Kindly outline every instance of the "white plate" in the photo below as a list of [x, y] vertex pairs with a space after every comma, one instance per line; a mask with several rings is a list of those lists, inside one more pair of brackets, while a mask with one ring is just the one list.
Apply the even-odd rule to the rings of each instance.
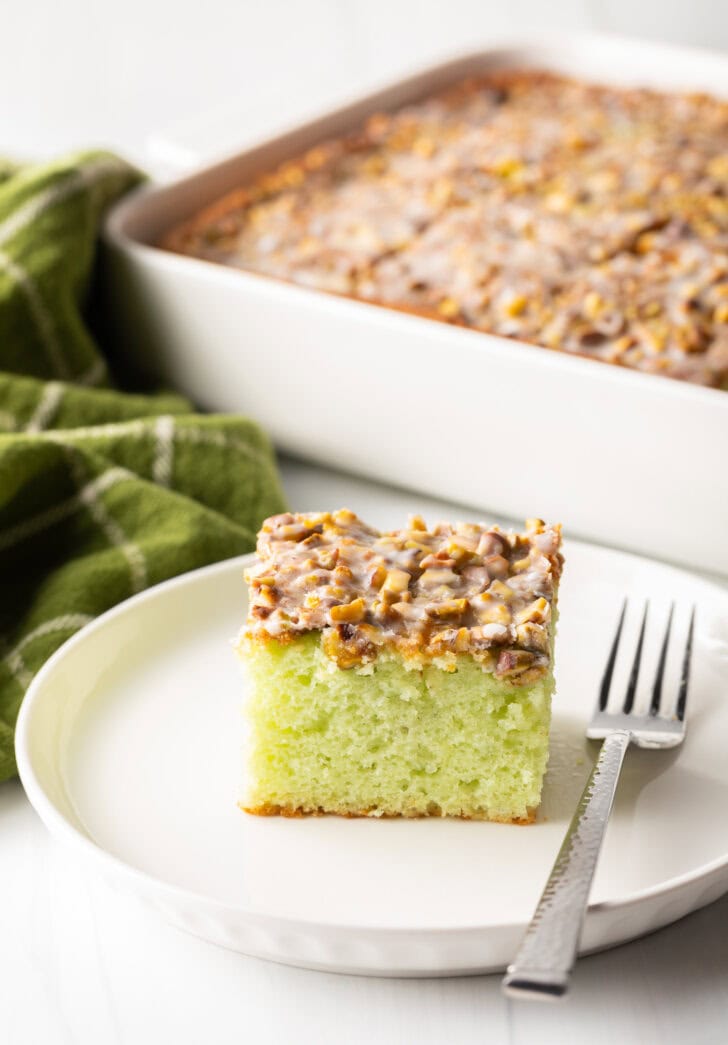
[[[726, 670], [728, 663], [728, 592], [673, 568], [628, 555], [575, 543], [569, 546], [562, 595], [551, 762], [539, 822], [529, 827], [449, 820], [375, 820], [254, 818], [236, 808], [240, 785], [241, 674], [230, 645], [246, 611], [241, 558], [197, 571], [141, 594], [99, 618], [56, 653], [33, 682], [23, 705], [17, 732], [17, 754], [22, 779], [31, 801], [51, 830], [93, 861], [119, 886], [148, 901], [169, 920], [194, 934], [246, 953], [313, 968], [388, 975], [428, 975], [497, 970], [509, 961], [542, 888], [594, 755], [582, 737], [622, 596], [650, 594], [655, 632], [672, 598], [679, 604], [678, 624], [693, 601], [699, 608], [687, 741], [675, 753], [630, 752], [595, 882], [584, 938], [585, 950], [609, 947], [672, 921], [728, 891], [728, 788]], [[650, 641], [646, 650], [648, 675], [656, 652]]]

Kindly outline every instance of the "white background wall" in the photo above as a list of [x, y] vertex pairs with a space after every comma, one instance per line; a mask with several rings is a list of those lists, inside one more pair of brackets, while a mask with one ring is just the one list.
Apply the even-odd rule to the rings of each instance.
[[0, 153], [32, 157], [84, 145], [111, 144], [139, 162], [149, 162], [148, 137], [190, 117], [217, 112], [216, 121], [198, 120], [196, 134], [219, 138], [222, 127], [228, 127], [232, 146], [269, 123], [276, 124], [444, 53], [472, 47], [496, 35], [528, 29], [598, 29], [728, 49], [728, 0], [421, 0], [135, 0], [0, 0]]

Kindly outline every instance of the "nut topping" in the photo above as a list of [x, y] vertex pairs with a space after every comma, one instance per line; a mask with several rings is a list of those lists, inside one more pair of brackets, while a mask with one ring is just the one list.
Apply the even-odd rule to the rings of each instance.
[[407, 571], [396, 569], [388, 571], [382, 590], [399, 594], [407, 590], [412, 576]]
[[[390, 112], [371, 115], [362, 125], [260, 175], [167, 234], [162, 243], [170, 249], [306, 286], [424, 315], [432, 319], [707, 386], [728, 389], [728, 308], [722, 296], [728, 264], [728, 103], [725, 98], [592, 84], [541, 71], [489, 70]], [[426, 529], [417, 516], [407, 530], [413, 540]], [[332, 522], [345, 530], [353, 520], [343, 511]], [[314, 547], [319, 535], [301, 535]]]
[[365, 604], [364, 599], [360, 597], [347, 604], [341, 604], [332, 606], [329, 612], [330, 619], [335, 622], [343, 622], [356, 623], [362, 621], [365, 615]]
[[354, 668], [374, 659], [380, 651], [392, 648], [417, 667], [436, 659], [439, 666], [455, 671], [458, 655], [470, 654], [489, 672], [518, 684], [534, 681], [547, 671], [550, 653], [549, 620], [562, 564], [559, 527], [548, 527], [540, 520], [530, 520], [525, 534], [514, 534], [472, 523], [439, 523], [430, 530], [419, 517], [412, 518], [408, 529], [381, 534], [344, 509], [335, 513], [285, 514], [266, 520], [258, 536], [258, 562], [245, 572], [250, 588], [250, 611], [243, 637], [247, 641], [288, 641], [304, 632], [321, 631], [324, 652], [343, 668]]
[[427, 616], [444, 618], [447, 617], [462, 617], [465, 613], [468, 607], [468, 600], [464, 598], [459, 599], [451, 599], [429, 604], [426, 608]]
[[539, 596], [533, 603], [521, 610], [516, 615], [516, 623], [535, 622], [542, 623], [547, 621], [550, 616], [550, 607], [545, 598]]

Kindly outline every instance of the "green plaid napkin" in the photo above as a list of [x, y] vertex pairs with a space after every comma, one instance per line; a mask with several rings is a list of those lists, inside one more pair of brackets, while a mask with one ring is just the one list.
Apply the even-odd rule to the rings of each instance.
[[133, 395], [113, 390], [108, 368], [83, 319], [93, 302], [92, 281], [98, 224], [107, 206], [139, 181], [140, 175], [121, 160], [106, 153], [90, 153], [48, 165], [14, 168], [0, 164], [0, 781], [14, 774], [13, 736], [15, 719], [27, 685], [50, 654], [95, 616], [129, 596], [171, 576], [252, 549], [260, 520], [284, 507], [271, 446], [257, 425], [240, 417], [198, 416], [186, 399], [173, 395]]

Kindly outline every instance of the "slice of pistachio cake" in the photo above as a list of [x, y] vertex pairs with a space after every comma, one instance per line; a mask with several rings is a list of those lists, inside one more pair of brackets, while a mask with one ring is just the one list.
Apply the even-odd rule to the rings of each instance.
[[523, 534], [472, 523], [439, 523], [431, 529], [416, 515], [403, 530], [381, 533], [345, 509], [333, 513], [281, 514], [265, 521], [258, 537], [256, 563], [245, 573], [250, 591], [248, 618], [237, 646], [247, 668], [249, 741], [243, 809], [251, 813], [293, 815], [311, 813], [382, 816], [455, 816], [511, 822], [531, 822], [539, 804], [548, 751], [557, 588], [561, 572], [560, 527], [529, 519]]

